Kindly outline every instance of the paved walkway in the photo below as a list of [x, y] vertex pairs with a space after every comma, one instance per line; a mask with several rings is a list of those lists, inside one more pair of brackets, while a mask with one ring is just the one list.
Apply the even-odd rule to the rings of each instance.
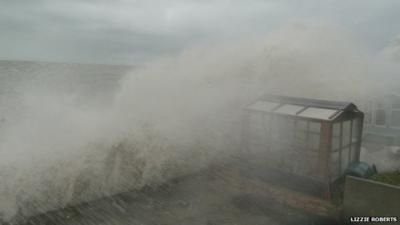
[[312, 224], [319, 225], [336, 224], [329, 219], [332, 206], [320, 199], [299, 193], [256, 179], [241, 175], [241, 171], [232, 167], [221, 167], [197, 174], [178, 179], [155, 189], [147, 189], [140, 192], [128, 192], [77, 206], [37, 216], [27, 221], [25, 225], [140, 225], [269, 225], [294, 224], [292, 225]]

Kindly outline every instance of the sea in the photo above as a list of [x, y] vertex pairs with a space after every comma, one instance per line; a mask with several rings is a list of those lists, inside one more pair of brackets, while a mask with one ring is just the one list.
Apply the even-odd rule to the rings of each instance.
[[61, 95], [72, 97], [77, 105], [92, 107], [103, 107], [112, 101], [116, 91], [125, 75], [136, 68], [135, 66], [123, 65], [88, 64], [24, 61], [12, 61], [0, 60], [0, 124], [13, 119], [24, 110], [23, 105], [23, 101], [27, 93], [43, 93], [44, 95], [54, 93]]

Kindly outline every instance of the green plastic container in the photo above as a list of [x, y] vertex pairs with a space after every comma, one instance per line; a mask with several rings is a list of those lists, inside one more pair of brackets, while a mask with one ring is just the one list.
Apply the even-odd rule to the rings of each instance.
[[364, 178], [369, 178], [378, 172], [375, 165], [372, 165], [372, 166], [364, 162], [354, 162], [350, 164], [345, 171], [344, 176], [347, 175]]

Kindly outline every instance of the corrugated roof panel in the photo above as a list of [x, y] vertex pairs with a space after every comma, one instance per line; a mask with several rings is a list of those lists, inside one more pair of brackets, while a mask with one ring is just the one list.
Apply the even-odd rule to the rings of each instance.
[[284, 114], [289, 115], [295, 115], [306, 107], [302, 106], [289, 104], [285, 104], [274, 111], [276, 113]]
[[246, 108], [253, 110], [262, 111], [270, 112], [275, 108], [280, 105], [280, 103], [264, 101], [257, 101]]
[[326, 109], [322, 108], [308, 107], [310, 108], [308, 108], [299, 114], [299, 116], [310, 118], [320, 119], [325, 120], [329, 120], [333, 119], [331, 117], [336, 114], [339, 110]]

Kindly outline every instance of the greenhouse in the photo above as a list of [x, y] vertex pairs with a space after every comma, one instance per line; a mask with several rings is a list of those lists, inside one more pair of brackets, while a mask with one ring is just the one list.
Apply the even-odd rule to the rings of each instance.
[[359, 161], [361, 144], [364, 114], [352, 103], [301, 98], [271, 95], [266, 95], [249, 105], [245, 108], [243, 130], [243, 147], [247, 155], [252, 155], [256, 158], [264, 160], [270, 166], [317, 182], [322, 185], [325, 191], [329, 191], [332, 183], [340, 177], [351, 162]]

